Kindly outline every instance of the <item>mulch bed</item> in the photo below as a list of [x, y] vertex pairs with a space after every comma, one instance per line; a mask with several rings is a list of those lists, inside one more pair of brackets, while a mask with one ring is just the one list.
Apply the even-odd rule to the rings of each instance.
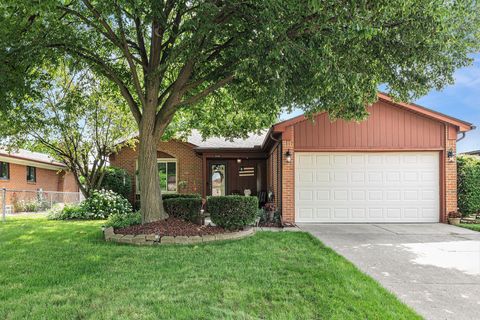
[[162, 236], [198, 236], [218, 234], [227, 232], [225, 229], [215, 226], [198, 225], [184, 220], [172, 217], [170, 217], [165, 220], [153, 222], [148, 224], [131, 226], [124, 228], [116, 229], [115, 233], [127, 235], [126, 234], [134, 235], [141, 234], [154, 234]]
[[257, 225], [260, 227], [265, 227], [280, 228], [282, 227], [281, 223], [277, 222], [261, 222]]
[[278, 222], [265, 221], [261, 221], [260, 223], [259, 221], [258, 227], [277, 228], [284, 228], [295, 227], [296, 225], [291, 223], [285, 222], [282, 226], [282, 223], [278, 221]]

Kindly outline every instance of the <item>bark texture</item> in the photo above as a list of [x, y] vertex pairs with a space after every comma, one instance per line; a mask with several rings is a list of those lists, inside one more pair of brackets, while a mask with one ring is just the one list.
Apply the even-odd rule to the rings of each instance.
[[157, 160], [157, 140], [154, 134], [154, 121], [148, 121], [148, 117], [144, 117], [141, 125], [141, 129], [139, 133], [139, 156], [138, 160], [139, 168], [139, 178], [141, 202], [142, 224], [165, 219], [169, 216], [164, 210], [158, 173]]

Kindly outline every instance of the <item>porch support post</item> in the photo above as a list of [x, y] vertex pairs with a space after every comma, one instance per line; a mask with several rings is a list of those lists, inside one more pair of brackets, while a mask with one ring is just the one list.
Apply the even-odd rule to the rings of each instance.
[[206, 198], [207, 190], [207, 162], [206, 155], [204, 154], [202, 154], [202, 198]]

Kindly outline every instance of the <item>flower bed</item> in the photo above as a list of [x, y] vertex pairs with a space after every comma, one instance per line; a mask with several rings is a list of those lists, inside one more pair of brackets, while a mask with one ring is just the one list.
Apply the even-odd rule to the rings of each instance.
[[168, 219], [161, 221], [154, 222], [143, 225], [136, 225], [120, 229], [106, 228], [104, 232], [105, 241], [110, 241], [122, 243], [128, 243], [142, 245], [167, 244], [189, 244], [221, 240], [236, 239], [246, 237], [254, 234], [254, 229], [250, 228], [243, 230], [234, 232], [230, 232], [220, 227], [212, 226], [202, 226], [177, 218], [169, 217]]

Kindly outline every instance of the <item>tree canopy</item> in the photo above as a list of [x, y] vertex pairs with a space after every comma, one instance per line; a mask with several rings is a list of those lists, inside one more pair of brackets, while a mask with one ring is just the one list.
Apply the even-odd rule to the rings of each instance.
[[142, 188], [142, 212], [145, 217], [161, 211], [160, 192], [155, 179], [154, 145], [163, 137], [179, 130], [199, 129], [204, 135], [240, 136], [270, 125], [276, 118], [281, 108], [300, 107], [308, 114], [326, 110], [332, 118], [363, 119], [366, 115], [365, 105], [375, 101], [378, 85], [385, 84], [389, 93], [403, 100], [415, 99], [433, 88], [439, 89], [452, 82], [455, 69], [471, 63], [468, 54], [479, 50], [480, 4], [473, 0], [434, 1], [402, 0], [355, 1], [319, 0], [41, 0], [4, 0], [0, 6], [0, 88], [0, 104], [4, 109], [21, 102], [38, 76], [38, 67], [46, 61], [52, 62], [61, 57], [68, 57], [91, 68], [108, 79], [121, 93], [139, 127], [140, 154], [139, 166]]
[[94, 189], [100, 189], [109, 155], [117, 152], [121, 147], [134, 145], [133, 139], [125, 139], [125, 135], [131, 135], [135, 130], [135, 125], [126, 105], [117, 92], [105, 83], [96, 78], [88, 69], [78, 71], [63, 62], [54, 67], [45, 65], [43, 71], [35, 84], [34, 95], [4, 112], [5, 117], [0, 123], [0, 144], [12, 148], [22, 147], [26, 146], [30, 149], [47, 153], [57, 160], [65, 163], [76, 179], [83, 194], [88, 197]]

